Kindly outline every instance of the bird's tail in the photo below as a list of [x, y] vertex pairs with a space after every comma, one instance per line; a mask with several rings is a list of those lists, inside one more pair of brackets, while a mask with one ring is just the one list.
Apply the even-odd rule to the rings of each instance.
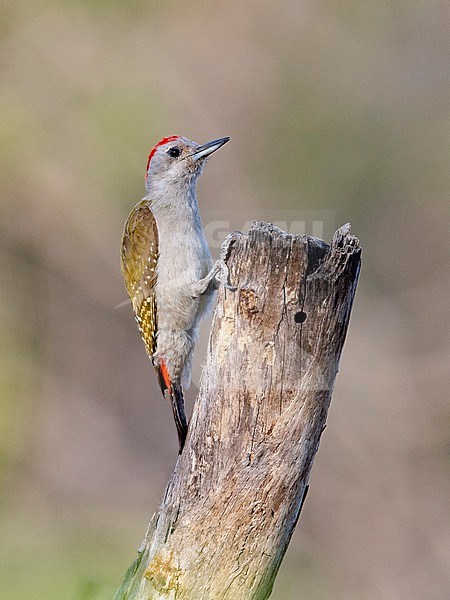
[[188, 425], [185, 410], [184, 398], [182, 388], [180, 383], [171, 381], [165, 364], [162, 360], [160, 364], [157, 368], [158, 380], [164, 396], [166, 390], [168, 390], [171, 402], [173, 414], [177, 430], [179, 443], [179, 453], [181, 453], [183, 449], [187, 433]]
[[179, 443], [179, 453], [181, 453], [183, 449], [187, 433], [188, 426], [185, 411], [185, 403], [181, 384], [177, 383], [173, 383], [170, 391], [170, 395], [173, 413], [178, 435]]

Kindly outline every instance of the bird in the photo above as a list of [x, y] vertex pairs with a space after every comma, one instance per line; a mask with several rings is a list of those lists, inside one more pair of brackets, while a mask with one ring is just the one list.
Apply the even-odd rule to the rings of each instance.
[[[159, 384], [164, 397], [168, 391], [177, 430], [180, 455], [184, 446], [188, 428], [183, 391], [190, 386], [194, 347], [198, 337], [200, 321], [208, 312], [213, 301], [217, 281], [227, 284], [228, 272], [222, 257], [214, 266], [201, 221], [196, 192], [197, 179], [202, 172], [207, 158], [229, 141], [229, 137], [220, 138], [201, 145], [185, 137], [172, 135], [163, 138], [153, 147], [148, 156], [145, 178], [146, 195], [131, 211], [125, 223], [121, 246], [121, 269], [134, 314], [147, 354], [156, 370]], [[225, 280], [218, 275], [225, 270]]]

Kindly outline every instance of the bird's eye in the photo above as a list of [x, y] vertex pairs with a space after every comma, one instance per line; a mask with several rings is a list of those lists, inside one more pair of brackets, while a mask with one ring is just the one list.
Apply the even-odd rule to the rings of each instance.
[[168, 155], [173, 158], [177, 158], [180, 156], [181, 152], [179, 148], [177, 147], [171, 147], [167, 152]]

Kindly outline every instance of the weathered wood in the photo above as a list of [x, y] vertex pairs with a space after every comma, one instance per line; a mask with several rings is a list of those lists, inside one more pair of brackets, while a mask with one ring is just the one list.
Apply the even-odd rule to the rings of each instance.
[[264, 599], [270, 595], [274, 580], [301, 510], [313, 461], [325, 423], [354, 297], [360, 265], [360, 242], [351, 235], [349, 224], [338, 230], [330, 246], [315, 238], [289, 235], [269, 224], [255, 223], [248, 235], [237, 234], [228, 261], [231, 282], [238, 287], [236, 293], [220, 288], [212, 328], [207, 357], [185, 447], [161, 502], [152, 520], [137, 559], [127, 574], [115, 600], [175, 599], [179, 600]]

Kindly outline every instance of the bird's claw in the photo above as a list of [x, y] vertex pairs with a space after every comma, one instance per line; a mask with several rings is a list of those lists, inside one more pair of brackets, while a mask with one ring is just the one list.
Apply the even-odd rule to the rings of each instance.
[[233, 292], [237, 290], [237, 287], [230, 284], [229, 281], [229, 270], [227, 265], [223, 259], [219, 259], [216, 263], [218, 270], [215, 275], [215, 279], [227, 289]]
[[221, 251], [218, 259], [216, 262], [215, 267], [217, 271], [215, 275], [215, 279], [227, 289], [233, 292], [237, 290], [237, 287], [230, 284], [229, 281], [229, 269], [226, 263], [231, 247], [235, 240], [236, 240], [237, 232], [232, 232], [227, 235], [221, 247]]

